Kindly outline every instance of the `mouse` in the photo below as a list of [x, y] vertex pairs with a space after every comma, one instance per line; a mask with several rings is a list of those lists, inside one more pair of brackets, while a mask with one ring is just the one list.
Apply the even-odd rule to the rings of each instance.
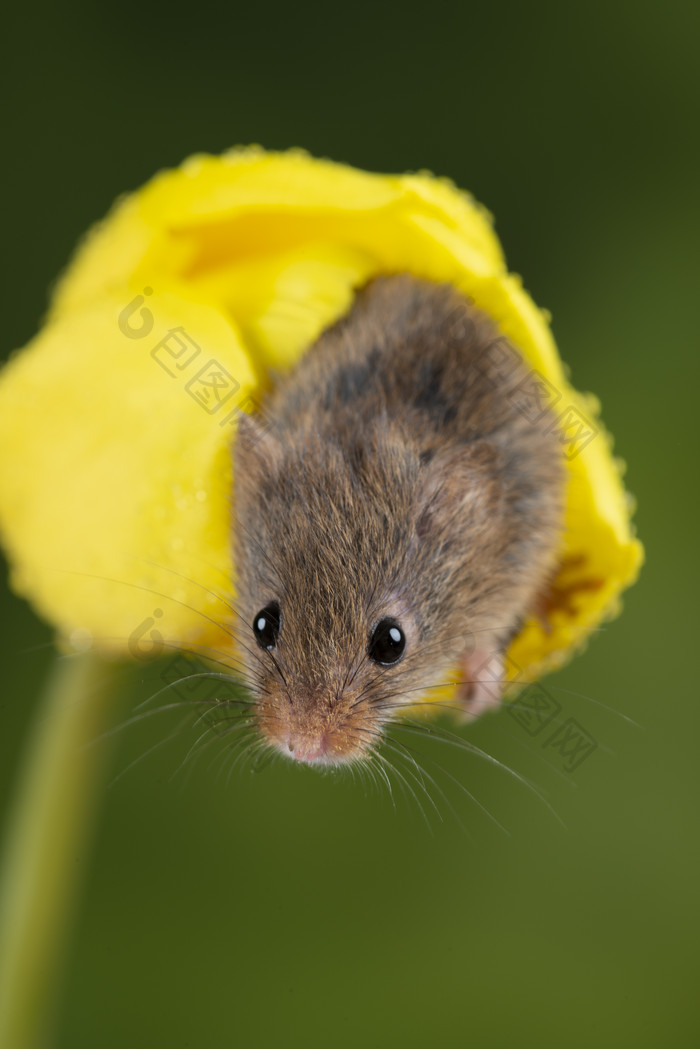
[[276, 376], [256, 413], [241, 416], [233, 445], [232, 541], [235, 570], [235, 644], [253, 706], [253, 722], [264, 743], [297, 762], [325, 766], [361, 761], [380, 748], [387, 727], [446, 681], [454, 681], [454, 705], [470, 720], [499, 705], [505, 685], [505, 652], [551, 580], [563, 527], [565, 466], [556, 420], [546, 407], [537, 419], [523, 409], [523, 398], [534, 395], [535, 376], [489, 316], [454, 286], [400, 273], [377, 276], [358, 290], [349, 312], [325, 330], [288, 373]]

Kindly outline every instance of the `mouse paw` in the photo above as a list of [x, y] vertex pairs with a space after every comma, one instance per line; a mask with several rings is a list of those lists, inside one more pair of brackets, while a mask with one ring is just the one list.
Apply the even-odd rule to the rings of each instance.
[[476, 649], [462, 663], [461, 681], [457, 691], [457, 699], [462, 709], [464, 720], [471, 721], [475, 720], [488, 711], [500, 708], [504, 677], [504, 661], [501, 653], [493, 650]]

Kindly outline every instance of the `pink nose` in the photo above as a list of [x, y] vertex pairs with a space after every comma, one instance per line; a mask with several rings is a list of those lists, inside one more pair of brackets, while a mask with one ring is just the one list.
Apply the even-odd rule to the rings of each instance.
[[290, 754], [296, 760], [309, 763], [312, 763], [324, 757], [326, 753], [323, 739], [319, 742], [299, 740], [296, 740], [290, 737], [287, 742], [287, 746]]

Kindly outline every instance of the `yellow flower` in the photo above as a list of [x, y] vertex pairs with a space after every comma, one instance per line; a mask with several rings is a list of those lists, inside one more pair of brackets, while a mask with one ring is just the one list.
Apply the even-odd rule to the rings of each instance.
[[0, 528], [12, 562], [12, 583], [77, 647], [91, 643], [120, 655], [166, 644], [207, 649], [226, 646], [233, 571], [229, 546], [230, 444], [238, 413], [256, 407], [267, 368], [289, 369], [323, 328], [349, 309], [356, 288], [378, 272], [403, 271], [453, 283], [495, 318], [502, 331], [542, 377], [542, 390], [559, 414], [569, 473], [567, 521], [547, 630], [534, 618], [512, 643], [510, 675], [528, 679], [561, 662], [603, 620], [618, 611], [620, 592], [635, 580], [643, 552], [630, 527], [630, 505], [594, 400], [570, 387], [545, 317], [507, 268], [487, 212], [449, 182], [426, 175], [382, 176], [311, 158], [302, 152], [270, 153], [253, 147], [216, 157], [195, 156], [117, 203], [109, 216], [89, 234], [55, 291], [46, 323], [38, 336], [7, 365], [0, 379]]

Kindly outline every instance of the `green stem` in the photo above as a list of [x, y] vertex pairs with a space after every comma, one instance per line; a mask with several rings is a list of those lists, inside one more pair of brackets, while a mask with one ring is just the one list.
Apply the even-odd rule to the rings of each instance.
[[38, 1049], [45, 1046], [57, 992], [64, 944], [79, 883], [81, 868], [103, 778], [104, 750], [94, 742], [113, 720], [114, 666], [91, 654], [62, 658], [57, 662], [38, 720], [11, 817], [0, 886], [0, 1045], [5, 1049]]

